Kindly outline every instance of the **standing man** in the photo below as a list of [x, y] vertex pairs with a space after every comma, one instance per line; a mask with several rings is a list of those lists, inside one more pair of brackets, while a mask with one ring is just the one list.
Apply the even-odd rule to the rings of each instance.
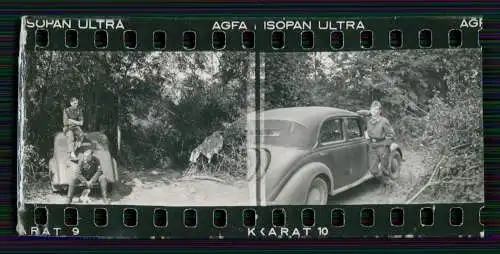
[[100, 161], [97, 157], [93, 155], [92, 149], [88, 149], [79, 156], [78, 164], [76, 166], [75, 178], [70, 182], [68, 189], [68, 199], [67, 203], [70, 204], [73, 198], [74, 194], [74, 189], [78, 182], [83, 183], [86, 189], [89, 190], [94, 184], [98, 182], [100, 186], [102, 196], [105, 203], [109, 203], [107, 192], [107, 187], [108, 183], [106, 178], [102, 171], [102, 167]]
[[[370, 109], [371, 117], [367, 124], [367, 129], [365, 133], [365, 137], [370, 140], [370, 149], [369, 154], [370, 168], [370, 172], [376, 177], [381, 176], [388, 169], [389, 165], [388, 157], [390, 153], [389, 146], [395, 134], [393, 129], [391, 125], [388, 120], [384, 117], [380, 115], [382, 107], [379, 101], [373, 101]], [[381, 166], [379, 169], [379, 163]]]
[[78, 105], [78, 98], [72, 97], [70, 102], [71, 106], [64, 109], [63, 114], [63, 123], [64, 127], [63, 131], [67, 137], [68, 149], [69, 156], [71, 160], [76, 161], [77, 159], [75, 151], [79, 146], [83, 140], [83, 132], [81, 128], [83, 125], [83, 113], [81, 109]]

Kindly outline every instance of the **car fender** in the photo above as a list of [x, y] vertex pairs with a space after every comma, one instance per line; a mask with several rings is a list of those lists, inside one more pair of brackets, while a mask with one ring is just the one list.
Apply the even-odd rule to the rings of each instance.
[[272, 204], [289, 205], [303, 205], [307, 196], [309, 190], [309, 186], [313, 179], [319, 176], [323, 177], [328, 181], [329, 185], [330, 192], [329, 194], [333, 192], [334, 186], [334, 181], [333, 176], [329, 168], [325, 164], [317, 162], [307, 164], [302, 167], [289, 179], [273, 202], [269, 202]]

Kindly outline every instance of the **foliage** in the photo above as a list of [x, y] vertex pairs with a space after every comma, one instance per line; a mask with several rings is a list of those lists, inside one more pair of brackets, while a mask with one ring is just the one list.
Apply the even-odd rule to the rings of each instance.
[[48, 180], [49, 175], [48, 170], [47, 160], [41, 157], [33, 145], [24, 145], [23, 154], [23, 161], [22, 165], [24, 172], [23, 176], [24, 178], [22, 184], [27, 191], [23, 193], [30, 196], [31, 191], [35, 191], [40, 189], [39, 184], [45, 182], [42, 180]]
[[189, 166], [185, 173], [189, 175], [197, 174], [215, 176], [224, 179], [229, 179], [234, 178], [241, 179], [246, 175], [247, 171], [247, 140], [245, 126], [239, 121], [234, 123], [229, 127], [223, 131], [222, 135], [224, 138], [223, 146], [220, 152], [210, 164], [206, 163], [202, 163], [201, 165], [191, 164]]

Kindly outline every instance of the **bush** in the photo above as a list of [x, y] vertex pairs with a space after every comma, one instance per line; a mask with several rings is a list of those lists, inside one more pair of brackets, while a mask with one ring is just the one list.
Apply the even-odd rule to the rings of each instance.
[[33, 145], [24, 145], [22, 152], [22, 166], [24, 179], [22, 184], [25, 190], [25, 194], [29, 194], [33, 192], [36, 192], [46, 185], [47, 187], [50, 180], [48, 172], [48, 165], [46, 160], [40, 156], [39, 152], [35, 148]]
[[185, 172], [186, 175], [208, 175], [226, 179], [229, 178], [235, 178], [239, 179], [245, 176], [247, 172], [247, 148], [246, 127], [236, 124], [223, 131], [224, 142], [223, 147], [218, 155], [214, 156], [215, 157], [210, 164], [206, 163], [198, 164], [190, 164], [188, 168]]
[[[425, 127], [423, 136], [427, 149], [427, 158], [426, 165], [429, 169], [433, 169], [440, 158], [444, 156], [444, 161], [440, 166], [434, 180], [434, 184], [429, 187], [419, 199], [427, 199], [434, 202], [453, 200], [455, 202], [476, 202], [484, 199], [484, 181], [482, 121], [477, 117], [482, 115], [481, 100], [480, 96], [465, 96], [461, 94], [455, 94], [463, 99], [454, 103], [451, 97], [446, 103], [437, 93], [429, 102], [430, 107], [428, 115], [422, 118]], [[422, 179], [422, 185], [429, 179]], [[429, 177], [432, 171], [428, 170]], [[464, 93], [469, 90], [465, 88]]]

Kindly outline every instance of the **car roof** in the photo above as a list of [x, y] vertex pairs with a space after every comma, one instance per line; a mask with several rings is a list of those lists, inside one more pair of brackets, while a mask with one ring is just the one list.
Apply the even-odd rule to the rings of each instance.
[[260, 114], [261, 120], [282, 120], [287, 121], [296, 122], [303, 125], [308, 128], [316, 126], [320, 121], [327, 117], [342, 116], [359, 116], [355, 113], [347, 110], [331, 107], [326, 107], [313, 106], [309, 107], [296, 107], [280, 108], [264, 111]]

